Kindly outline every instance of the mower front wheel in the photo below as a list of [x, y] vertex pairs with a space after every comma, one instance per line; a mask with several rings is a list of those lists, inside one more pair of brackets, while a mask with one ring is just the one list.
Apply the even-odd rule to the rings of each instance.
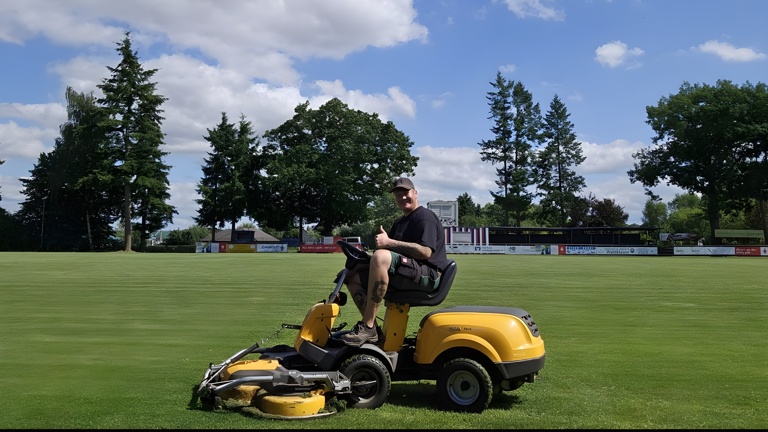
[[450, 411], [471, 412], [480, 413], [489, 405], [493, 395], [493, 385], [492, 380], [488, 372], [481, 364], [474, 360], [466, 358], [456, 358], [445, 363], [436, 381], [438, 398], [442, 406]]
[[344, 361], [341, 366], [340, 372], [350, 379], [352, 393], [343, 397], [347, 402], [347, 406], [351, 408], [363, 408], [374, 409], [379, 407], [384, 404], [389, 394], [391, 386], [391, 378], [388, 369], [379, 359], [374, 356], [366, 354], [357, 354]]

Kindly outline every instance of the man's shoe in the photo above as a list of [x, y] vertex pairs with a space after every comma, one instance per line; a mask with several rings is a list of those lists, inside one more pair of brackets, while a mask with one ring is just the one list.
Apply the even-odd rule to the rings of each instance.
[[350, 332], [340, 335], [339, 339], [347, 345], [358, 347], [365, 343], [377, 344], [379, 339], [376, 327], [379, 327], [374, 324], [374, 328], [370, 328], [360, 320]]

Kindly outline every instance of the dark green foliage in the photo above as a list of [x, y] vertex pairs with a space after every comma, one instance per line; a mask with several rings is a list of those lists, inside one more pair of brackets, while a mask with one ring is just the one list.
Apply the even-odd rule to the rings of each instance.
[[369, 207], [373, 200], [388, 189], [391, 181], [402, 174], [412, 175], [418, 159], [409, 153], [413, 143], [390, 122], [383, 123], [377, 115], [350, 109], [338, 99], [334, 98], [315, 110], [310, 109], [308, 102], [296, 107], [294, 117], [263, 135], [267, 142], [264, 148], [266, 169], [265, 189], [272, 214], [256, 215], [261, 225], [271, 226], [277, 229], [285, 229], [297, 222], [301, 223], [317, 221], [316, 229], [324, 235], [330, 235], [335, 227], [352, 224], [370, 219]]
[[618, 227], [625, 226], [629, 216], [613, 199], [608, 198], [604, 198], [601, 200], [592, 199], [591, 204], [591, 209], [589, 215], [590, 218], [588, 226], [609, 226]]
[[198, 226], [192, 226], [184, 230], [178, 229], [171, 231], [164, 243], [169, 246], [184, 245], [194, 246], [204, 237], [209, 234], [209, 230], [206, 228]]
[[496, 90], [487, 94], [491, 113], [490, 118], [495, 122], [491, 130], [494, 135], [493, 139], [480, 141], [481, 160], [502, 165], [496, 169], [498, 192], [491, 191], [495, 203], [501, 206], [504, 211], [504, 225], [510, 225], [510, 217], [518, 227], [525, 218], [533, 199], [533, 194], [528, 188], [535, 183], [532, 161], [533, 147], [541, 142], [542, 119], [538, 103], [534, 104], [531, 93], [527, 91], [522, 83], [505, 79], [498, 71], [496, 81], [489, 84]]
[[480, 215], [481, 209], [479, 204], [475, 204], [473, 200], [469, 194], [465, 192], [457, 197], [458, 213], [458, 219], [461, 226], [478, 226], [475, 221]]
[[198, 224], [212, 228], [215, 241], [215, 228], [224, 228], [226, 222], [230, 222], [232, 231], [236, 229], [236, 223], [247, 213], [250, 203], [253, 207], [264, 205], [259, 198], [261, 189], [260, 158], [257, 139], [254, 135], [251, 123], [241, 117], [238, 125], [229, 122], [226, 113], [222, 112], [221, 121], [214, 129], [208, 129], [208, 135], [203, 138], [210, 143], [211, 149], [202, 168], [203, 176], [198, 183], [197, 191], [203, 198], [195, 200], [200, 206], [195, 220]]
[[568, 208], [586, 186], [584, 177], [576, 174], [574, 168], [585, 161], [580, 143], [576, 139], [576, 135], [573, 130], [574, 126], [569, 119], [570, 115], [559, 97], [555, 95], [545, 116], [543, 129], [544, 147], [536, 153], [535, 162], [535, 170], [539, 192], [541, 209], [541, 219], [549, 221], [551, 226], [568, 226], [569, 222]]
[[[10, 214], [4, 209], [0, 207], [0, 233], [4, 233], [0, 237], [0, 251], [18, 251], [31, 250], [36, 247], [27, 232], [26, 227], [19, 222], [15, 216]], [[39, 245], [38, 241], [35, 245]]]
[[125, 32], [125, 36], [116, 49], [122, 59], [116, 67], [107, 67], [111, 74], [98, 86], [105, 96], [99, 100], [109, 116], [102, 124], [106, 129], [117, 161], [122, 163], [120, 172], [123, 191], [122, 219], [124, 227], [125, 251], [132, 250], [132, 234], [135, 219], [135, 228], [139, 231], [141, 242], [140, 248], [145, 246], [145, 242], [149, 234], [160, 229], [172, 221], [177, 210], [166, 202], [170, 197], [168, 175], [170, 167], [161, 160], [168, 154], [160, 150], [164, 137], [161, 128], [163, 110], [159, 107], [168, 99], [156, 93], [156, 83], [150, 82], [157, 69], [144, 69], [132, 47], [130, 32]]
[[105, 111], [97, 105], [92, 94], [86, 95], [67, 88], [66, 96], [67, 100], [68, 121], [60, 127], [61, 135], [56, 140], [53, 151], [41, 154], [37, 164], [32, 168], [30, 178], [21, 180], [26, 188], [21, 192], [27, 196], [17, 214], [29, 233], [39, 239], [39, 249], [54, 251], [78, 251], [111, 250], [114, 246], [112, 224], [119, 208], [119, 184], [115, 182], [114, 158], [106, 141], [105, 129], [100, 125], [106, 117]]
[[569, 205], [566, 210], [570, 217], [566, 226], [573, 227], [604, 227], [609, 226], [618, 227], [625, 226], [629, 216], [613, 199], [607, 198], [599, 200], [591, 193], [586, 196], [580, 196], [570, 200]]
[[643, 210], [642, 221], [643, 226], [662, 228], [663, 233], [666, 226], [668, 214], [667, 209], [668, 211], [667, 205], [659, 200], [655, 200], [650, 197], [646, 202]]
[[355, 236], [360, 236], [362, 241], [368, 246], [375, 244], [374, 236], [379, 233], [379, 228], [382, 227], [387, 230], [391, 227], [393, 223], [398, 217], [402, 216], [402, 212], [398, 209], [394, 201], [391, 193], [387, 192], [375, 198], [374, 199], [369, 209], [370, 219], [347, 225], [338, 228], [334, 233], [342, 237]]
[[[505, 212], [497, 203], [488, 203], [481, 207], [479, 204], [475, 204], [472, 199], [467, 193], [464, 193], [457, 198], [457, 202], [459, 207], [459, 224], [463, 227], [473, 227], [504, 226]], [[535, 208], [535, 205], [530, 206]]]
[[766, 85], [762, 83], [756, 85], [746, 84], [740, 87], [727, 80], [718, 80], [715, 86], [684, 83], [677, 94], [661, 98], [657, 106], [647, 106], [648, 123], [657, 134], [652, 138], [655, 146], [643, 149], [633, 155], [637, 161], [628, 173], [631, 183], [640, 182], [653, 198], [650, 188], [662, 182], [675, 185], [706, 198], [706, 213], [710, 228], [710, 237], [716, 245], [720, 242], [713, 232], [720, 227], [721, 210], [745, 207], [747, 198], [765, 198], [768, 188], [768, 153], [765, 134], [768, 130]]

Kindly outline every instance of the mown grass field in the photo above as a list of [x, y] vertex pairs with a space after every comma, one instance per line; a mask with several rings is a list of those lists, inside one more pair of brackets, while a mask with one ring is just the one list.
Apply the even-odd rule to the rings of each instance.
[[[331, 417], [300, 421], [265, 420], [231, 412], [209, 412], [187, 406], [209, 362], [219, 362], [243, 348], [268, 337], [265, 345], [293, 342], [294, 329], [275, 333], [282, 323], [299, 324], [310, 305], [327, 297], [345, 258], [340, 254], [280, 254], [0, 253], [0, 428], [150, 428], [337, 429], [402, 428], [416, 429], [503, 428], [767, 428], [768, 420], [768, 258], [753, 257], [503, 256], [450, 255], [460, 266], [451, 293], [440, 307], [412, 309], [409, 328], [414, 333], [422, 316], [435, 308], [457, 305], [495, 305], [520, 307], [531, 313], [539, 327], [547, 350], [547, 362], [537, 381], [496, 398], [482, 415], [441, 412], [436, 403], [434, 381], [394, 383], [387, 404], [376, 410], [347, 410]], [[338, 319], [353, 324], [360, 318], [350, 301]]]

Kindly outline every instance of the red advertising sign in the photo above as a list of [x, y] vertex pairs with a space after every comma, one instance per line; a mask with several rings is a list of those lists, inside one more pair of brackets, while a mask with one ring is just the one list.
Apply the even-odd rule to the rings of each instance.
[[300, 252], [305, 253], [303, 252], [316, 253], [324, 253], [341, 252], [341, 248], [335, 244], [300, 244]]
[[759, 256], [761, 255], [759, 246], [735, 246], [735, 256]]

